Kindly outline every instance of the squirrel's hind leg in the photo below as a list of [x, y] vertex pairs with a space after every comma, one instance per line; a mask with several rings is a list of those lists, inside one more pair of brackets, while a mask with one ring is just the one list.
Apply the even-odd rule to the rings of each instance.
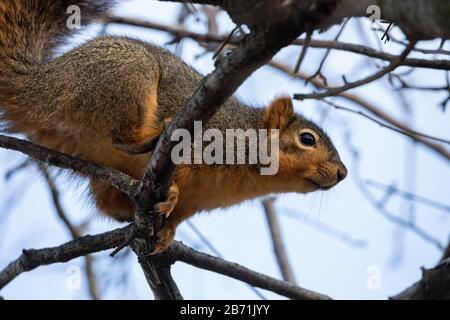
[[125, 143], [121, 142], [117, 143], [114, 143], [115, 148], [130, 155], [137, 155], [152, 152], [155, 148], [162, 133], [170, 123], [173, 119], [169, 118], [165, 119], [163, 125], [154, 131], [149, 134], [147, 131], [148, 138], [143, 141], [136, 141]]
[[164, 123], [159, 118], [157, 114], [157, 85], [155, 82], [149, 90], [149, 92], [144, 102], [139, 103], [139, 123], [134, 123], [132, 127], [122, 128], [118, 128], [112, 132], [112, 143], [116, 148], [129, 154], [139, 154], [148, 152], [147, 149], [154, 148], [153, 144], [156, 144], [158, 138], [164, 128]]
[[115, 188], [104, 182], [97, 180], [91, 180], [91, 189], [92, 195], [95, 199], [96, 206], [100, 211], [109, 216], [120, 222], [127, 221], [131, 221], [133, 217], [133, 206], [131, 200], [127, 196], [119, 190]]

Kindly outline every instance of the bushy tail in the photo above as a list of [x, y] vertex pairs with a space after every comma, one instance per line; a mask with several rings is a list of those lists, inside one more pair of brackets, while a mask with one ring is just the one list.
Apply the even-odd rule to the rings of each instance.
[[52, 57], [54, 51], [71, 32], [77, 29], [72, 27], [77, 21], [72, 14], [80, 13], [81, 26], [88, 24], [91, 20], [107, 10], [113, 5], [115, 1], [101, 0], [0, 0], [0, 120], [14, 121], [13, 117], [19, 117], [15, 98], [20, 90], [23, 80], [34, 66], [44, 63]]

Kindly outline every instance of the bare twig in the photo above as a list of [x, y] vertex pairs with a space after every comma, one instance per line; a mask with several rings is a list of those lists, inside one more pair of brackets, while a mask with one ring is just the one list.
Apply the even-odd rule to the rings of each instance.
[[387, 124], [380, 120], [361, 111], [357, 110], [353, 110], [353, 109], [338, 105], [328, 100], [320, 99], [322, 101], [338, 110], [341, 110], [359, 115], [385, 128], [392, 130], [396, 132], [414, 139], [414, 138], [418, 136], [431, 140], [450, 145], [450, 140], [443, 139], [438, 137], [431, 136], [411, 129], [408, 131], [403, 130], [391, 125]]
[[322, 99], [327, 97], [339, 95], [339, 94], [344, 92], [364, 85], [372, 82], [382, 77], [392, 71], [396, 69], [411, 51], [414, 47], [417, 41], [411, 41], [402, 53], [393, 61], [389, 65], [372, 75], [358, 81], [352, 82], [339, 87], [330, 88], [324, 92], [320, 93], [302, 94], [294, 94], [294, 99], [300, 100], [311, 99]]
[[[384, 218], [389, 221], [398, 225], [410, 231], [416, 235], [423, 240], [437, 248], [439, 250], [444, 250], [444, 246], [440, 240], [436, 238], [426, 231], [420, 227], [415, 224], [414, 221], [410, 221], [402, 218], [399, 216], [392, 213], [385, 208], [386, 199], [379, 200], [374, 196], [363, 182], [359, 170], [360, 163], [357, 150], [351, 143], [351, 139], [347, 133], [347, 138], [348, 143], [346, 145], [349, 149], [352, 155], [356, 168], [353, 172], [353, 176], [354, 180], [357, 185], [358, 189], [371, 205], [376, 208], [378, 213]], [[387, 192], [386, 196], [390, 196], [392, 194]]]
[[428, 198], [412, 193], [401, 190], [392, 185], [389, 185], [368, 179], [367, 178], [366, 183], [368, 186], [384, 190], [390, 190], [393, 194], [397, 194], [402, 197], [408, 200], [417, 202], [446, 212], [450, 214], [450, 206]]
[[[443, 49], [443, 44], [447, 40], [443, 39], [438, 49], [428, 49], [416, 47], [412, 50], [415, 52], [419, 52], [425, 54], [430, 54], [435, 55], [439, 54], [446, 55], [450, 55], [450, 51]], [[406, 41], [401, 40], [391, 35], [389, 35], [391, 41], [395, 43], [400, 44], [404, 46], [407, 46], [408, 42]], [[384, 30], [380, 28], [375, 28], [372, 30], [384, 32]]]
[[[307, 84], [308, 83], [314, 78], [318, 76], [321, 76], [325, 84], [326, 85], [327, 85], [327, 81], [325, 76], [322, 74], [322, 70], [325, 63], [328, 58], [328, 57], [331, 52], [331, 48], [328, 48], [320, 63], [318, 68], [316, 72], [307, 79], [305, 80]], [[350, 19], [346, 19], [342, 24], [342, 25], [340, 29], [334, 39], [334, 41], [337, 41], [341, 35], [347, 24]], [[298, 73], [298, 68], [297, 71]]]
[[228, 35], [224, 41], [216, 51], [213, 55], [213, 59], [217, 59], [216, 58], [222, 51], [225, 47], [230, 41], [232, 38], [234, 34], [240, 27], [241, 26], [236, 26]]
[[274, 206], [273, 199], [269, 198], [262, 201], [263, 206], [272, 241], [276, 257], [283, 279], [288, 282], [296, 283], [295, 276], [288, 258], [287, 254], [282, 237], [280, 225], [279, 225]]
[[303, 61], [306, 56], [307, 51], [310, 45], [312, 35], [312, 31], [308, 31], [306, 34], [305, 42], [302, 48], [302, 50], [294, 69], [293, 73], [295, 74], [296, 73], [300, 70], [301, 65]]
[[7, 171], [5, 175], [5, 179], [8, 180], [12, 178], [16, 173], [20, 172], [24, 169], [28, 167], [29, 167], [32, 162], [32, 160], [28, 158], [12, 168]]
[[335, 228], [329, 225], [311, 218], [307, 214], [285, 207], [279, 209], [279, 213], [289, 218], [297, 221], [301, 223], [309, 226], [313, 228], [317, 231], [325, 235], [352, 247], [359, 248], [365, 248], [368, 244], [366, 240], [355, 238], [343, 231]]
[[[73, 240], [82, 236], [82, 233], [79, 228], [72, 224], [65, 212], [61, 203], [60, 198], [59, 191], [54, 181], [45, 165], [38, 163], [38, 165], [46, 181], [49, 188], [52, 199], [53, 205], [58, 216], [70, 233]], [[94, 258], [90, 255], [85, 255], [85, 273], [90, 295], [93, 300], [99, 300], [100, 298], [97, 287], [97, 283], [93, 265], [94, 263]]]
[[250, 270], [235, 263], [229, 262], [206, 254], [200, 253], [180, 243], [175, 243], [170, 249], [172, 256], [178, 260], [200, 268], [222, 274], [260, 288], [265, 289], [284, 296], [294, 299], [319, 300], [329, 299], [329, 297], [318, 293], [301, 288], [291, 283], [281, 281], [259, 273]]
[[138, 257], [138, 261], [143, 271], [147, 281], [154, 294], [156, 300], [184, 300], [171, 274], [171, 266], [176, 260], [166, 252], [163, 253], [157, 256], [152, 257], [145, 254], [147, 248], [139, 248], [139, 243], [135, 241], [131, 246]]

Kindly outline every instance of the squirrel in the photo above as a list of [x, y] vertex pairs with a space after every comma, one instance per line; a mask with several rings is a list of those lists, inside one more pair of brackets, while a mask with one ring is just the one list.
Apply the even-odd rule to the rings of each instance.
[[[91, 162], [119, 170], [137, 179], [141, 179], [153, 152], [133, 152], [161, 134], [164, 128], [192, 95], [202, 81], [202, 75], [164, 48], [126, 37], [99, 36], [61, 55], [57, 55], [57, 50], [73, 32], [67, 25], [67, 8], [74, 4], [80, 8], [82, 25], [88, 24], [109, 10], [115, 1], [99, 0], [1, 0], [0, 5], [0, 118], [5, 132], [25, 134], [30, 141]], [[177, 226], [195, 213], [233, 205], [243, 201], [271, 194], [292, 192], [303, 193], [329, 189], [345, 178], [347, 171], [330, 139], [317, 125], [294, 112], [290, 97], [279, 97], [263, 108], [248, 106], [231, 96], [208, 123], [208, 128], [215, 128], [224, 133], [229, 128], [279, 129], [279, 171], [273, 175], [262, 175], [249, 165], [179, 165], [174, 174], [173, 182], [164, 201], [156, 205], [157, 211], [167, 217], [163, 227], [157, 234], [159, 240], [151, 254], [160, 253], [168, 247], [174, 238]], [[98, 210], [119, 221], [130, 221], [133, 216], [132, 203], [125, 194], [105, 182], [90, 178], [90, 190]]]

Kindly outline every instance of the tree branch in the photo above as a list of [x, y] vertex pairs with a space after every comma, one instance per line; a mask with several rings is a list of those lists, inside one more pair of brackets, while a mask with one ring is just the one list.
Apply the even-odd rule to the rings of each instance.
[[328, 89], [324, 92], [320, 93], [302, 94], [294, 94], [294, 99], [300, 100], [311, 99], [322, 99], [327, 97], [339, 95], [339, 94], [344, 92], [364, 85], [372, 82], [382, 77], [392, 71], [396, 69], [411, 51], [415, 47], [416, 42], [412, 41], [398, 57], [387, 66], [374, 74], [363, 79], [351, 83], [347, 83], [342, 86]]
[[341, 106], [328, 100], [322, 99], [320, 100], [322, 101], [338, 110], [341, 110], [356, 114], [373, 122], [383, 127], [391, 130], [414, 139], [417, 137], [426, 138], [424, 139], [433, 140], [445, 144], [450, 145], [450, 140], [444, 139], [439, 137], [433, 136], [419, 132], [415, 130], [410, 129], [409, 131], [403, 130], [391, 125], [385, 123], [377, 118], [367, 114], [359, 110], [356, 110]]
[[[54, 208], [59, 218], [67, 229], [71, 235], [72, 239], [76, 239], [82, 236], [82, 233], [80, 229], [71, 223], [63, 208], [62, 204], [60, 200], [60, 194], [55, 182], [51, 176], [46, 166], [42, 163], [38, 163], [39, 168], [43, 174], [49, 188]], [[85, 255], [85, 274], [89, 289], [89, 293], [94, 301], [101, 299], [98, 293], [96, 277], [94, 271], [94, 260], [92, 255]]]
[[[247, 283], [254, 286], [294, 299], [330, 299], [327, 296], [298, 287], [293, 284], [275, 279], [248, 269], [235, 263], [228, 262], [219, 258], [195, 251], [179, 242], [175, 241], [167, 251], [162, 253], [157, 261], [141, 255], [142, 249], [136, 250], [139, 255], [140, 262], [146, 264], [143, 268], [146, 273], [146, 279], [152, 279], [149, 283], [157, 293], [178, 292], [175, 296], [171, 295], [165, 296], [156, 295], [157, 298], [181, 298], [181, 296], [176, 288], [155, 289], [154, 286], [163, 286], [174, 283], [167, 268], [176, 261], [181, 261], [200, 268], [222, 274]], [[0, 272], [0, 290], [22, 273], [36, 268], [40, 266], [69, 261], [76, 258], [100, 251], [114, 248], [124, 242], [132, 231], [133, 225], [93, 236], [85, 236], [56, 247], [34, 250], [24, 250], [21, 256]]]
[[12, 262], [4, 269], [0, 273], [0, 289], [1, 289], [23, 272], [30, 271], [40, 266], [69, 261], [73, 259], [93, 253], [117, 247], [126, 240], [133, 227], [131, 224], [129, 226], [93, 236], [89, 235], [81, 237], [56, 247], [34, 250], [23, 250], [22, 254], [19, 258]]
[[0, 148], [3, 148], [18, 151], [27, 155], [35, 159], [43, 162], [49, 165], [71, 170], [85, 176], [87, 176], [101, 180], [109, 183], [126, 194], [130, 196], [134, 195], [137, 189], [138, 181], [127, 175], [117, 170], [97, 165], [90, 162], [73, 157], [32, 143], [27, 141], [11, 137], [0, 135]]
[[436, 267], [428, 270], [424, 268], [422, 270], [422, 279], [408, 288], [391, 298], [395, 300], [450, 300], [450, 258], [447, 258], [439, 263]]
[[281, 233], [281, 229], [277, 218], [274, 206], [274, 199], [270, 198], [262, 201], [263, 206], [273, 245], [275, 254], [283, 279], [288, 282], [296, 283], [295, 276], [290, 264], [284, 244]]
[[[123, 17], [115, 15], [108, 15], [103, 18], [103, 23], [111, 23], [122, 24], [152, 29], [172, 34], [176, 39], [189, 38], [199, 42], [210, 43], [222, 43], [226, 40], [226, 36], [221, 36], [210, 34], [203, 34], [190, 31], [169, 25], [135, 18]], [[334, 49], [335, 50], [350, 52], [390, 62], [393, 62], [399, 56], [384, 52], [362, 45], [330, 40], [321, 40], [311, 39], [308, 43], [308, 39], [296, 39], [290, 44], [301, 46], [307, 45], [312, 48]], [[445, 70], [450, 70], [450, 61], [446, 60], [432, 60], [412, 58], [405, 58], [400, 65], [405, 66]], [[227, 43], [236, 45], [240, 42], [240, 37], [232, 37]]]
[[174, 262], [173, 258], [165, 252], [155, 257], [150, 257], [145, 255], [146, 249], [145, 248], [140, 248], [136, 241], [131, 246], [133, 250], [138, 257], [138, 261], [144, 273], [146, 279], [150, 287], [154, 294], [156, 300], [184, 300], [174, 280], [171, 275], [171, 266]]
[[171, 255], [175, 259], [203, 269], [215, 272], [244, 282], [259, 288], [268, 290], [273, 292], [293, 299], [312, 300], [329, 300], [329, 297], [312, 291], [301, 288], [293, 284], [272, 278], [263, 274], [252, 271], [235, 263], [230, 262], [202, 253], [198, 252], [176, 241], [170, 248]]

